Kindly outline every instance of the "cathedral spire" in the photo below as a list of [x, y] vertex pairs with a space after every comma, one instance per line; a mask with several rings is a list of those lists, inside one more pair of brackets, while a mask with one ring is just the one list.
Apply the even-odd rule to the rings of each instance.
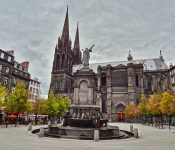
[[81, 53], [80, 49], [79, 36], [79, 26], [78, 28], [79, 23], [77, 23], [76, 35], [75, 38], [73, 51], [74, 57], [74, 64], [81, 64], [82, 63], [81, 60]]
[[68, 42], [69, 40], [69, 24], [68, 11], [68, 7], [67, 5], [67, 10], [65, 19], [64, 23], [63, 32], [62, 30], [62, 35], [61, 39], [65, 42]]
[[80, 23], [77, 23], [77, 27], [75, 39], [74, 44], [74, 51], [80, 51], [80, 47], [79, 38], [79, 31], [78, 24]]

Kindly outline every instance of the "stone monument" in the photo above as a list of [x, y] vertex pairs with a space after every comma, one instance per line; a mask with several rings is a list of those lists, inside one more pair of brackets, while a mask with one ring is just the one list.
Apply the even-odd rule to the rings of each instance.
[[74, 78], [74, 93], [72, 105], [68, 107], [69, 111], [63, 116], [63, 125], [61, 126], [51, 126], [47, 132], [45, 132], [45, 135], [48, 136], [72, 138], [85, 139], [95, 139], [93, 140], [97, 141], [100, 139], [108, 139], [117, 138], [125, 136], [124, 132], [121, 134], [118, 127], [114, 127], [108, 126], [107, 127], [108, 117], [102, 115], [100, 106], [97, 106], [97, 101], [96, 103], [97, 97], [94, 96], [98, 94], [94, 93], [97, 91], [95, 83], [97, 83], [97, 79], [95, 73], [89, 67], [90, 52], [92, 52], [93, 45], [90, 49], [86, 48], [83, 52], [83, 67], [75, 73], [73, 74]]

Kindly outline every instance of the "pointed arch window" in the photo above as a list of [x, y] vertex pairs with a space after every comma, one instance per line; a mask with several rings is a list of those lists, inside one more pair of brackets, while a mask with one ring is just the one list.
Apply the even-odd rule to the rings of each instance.
[[65, 56], [63, 54], [62, 59], [61, 66], [62, 70], [64, 68]]
[[136, 87], [140, 86], [139, 85], [139, 79], [137, 74], [135, 77]]
[[102, 74], [101, 79], [101, 84], [102, 86], [106, 86], [106, 75], [104, 74]]
[[57, 55], [57, 59], [56, 66], [57, 69], [60, 69], [60, 57], [61, 56]]

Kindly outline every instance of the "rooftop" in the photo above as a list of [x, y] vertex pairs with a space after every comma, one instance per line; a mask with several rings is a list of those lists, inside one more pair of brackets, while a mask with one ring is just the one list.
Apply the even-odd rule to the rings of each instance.
[[[161, 58], [156, 58], [152, 59], [147, 59], [137, 60], [133, 60], [132, 63], [137, 64], [143, 64], [144, 70], [147, 71], [152, 71], [163, 70], [167, 70], [168, 68], [168, 67], [165, 63]], [[89, 64], [90, 69], [92, 69], [96, 74], [97, 72], [97, 68], [99, 65], [102, 66], [107, 66], [109, 64], [113, 67], [117, 66], [121, 64], [127, 66], [127, 64], [131, 62], [132, 61], [118, 61], [114, 62], [110, 62], [96, 63]], [[83, 66], [83, 64], [79, 64], [81, 65], [74, 65], [73, 68], [73, 73], [82, 68]]]

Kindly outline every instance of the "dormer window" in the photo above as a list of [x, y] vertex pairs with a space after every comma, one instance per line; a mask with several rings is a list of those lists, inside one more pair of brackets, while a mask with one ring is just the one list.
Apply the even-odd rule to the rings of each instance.
[[0, 58], [4, 59], [4, 53], [2, 51], [0, 54]]
[[12, 57], [8, 56], [8, 62], [11, 62]]

